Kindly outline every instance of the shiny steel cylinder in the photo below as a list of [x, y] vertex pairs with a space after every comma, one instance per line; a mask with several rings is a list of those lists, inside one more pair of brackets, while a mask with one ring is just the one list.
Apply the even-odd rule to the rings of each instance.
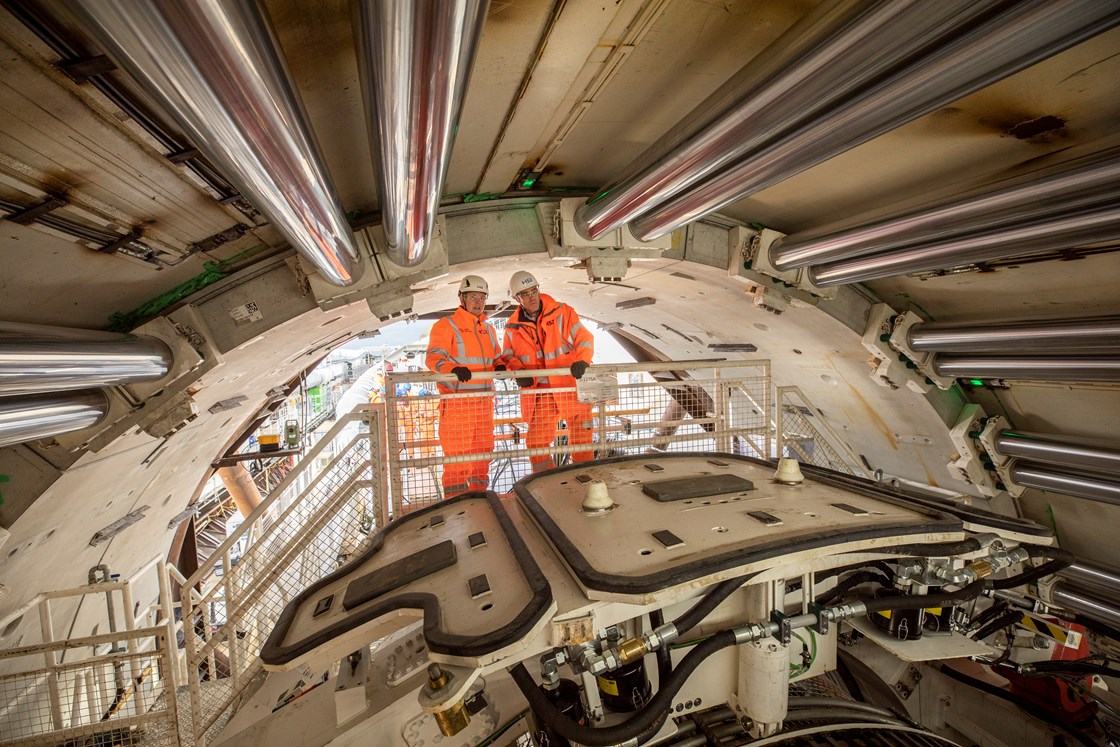
[[1120, 627], [1120, 610], [1117, 606], [1064, 584], [1059, 583], [1053, 589], [1050, 595], [1052, 603], [1067, 610], [1080, 614], [1115, 627]]
[[1092, 439], [1079, 439], [1055, 435], [1004, 430], [996, 435], [995, 443], [996, 451], [1005, 456], [1027, 459], [1032, 461], [1120, 474], [1120, 449], [1115, 441], [1110, 442]]
[[1102, 594], [1111, 598], [1120, 600], [1120, 575], [1105, 570], [1100, 568], [1076, 563], [1058, 572], [1059, 576], [1076, 586]]
[[354, 23], [371, 146], [377, 165], [382, 223], [392, 260], [407, 267], [421, 261], [432, 237], [461, 108], [490, 0], [355, 0]]
[[[976, 9], [976, 3], [956, 1], [922, 5], [911, 0], [877, 4], [863, 0], [849, 0], [820, 4], [750, 62], [649, 151], [575, 213], [576, 229], [592, 240], [625, 223], [707, 176], [713, 175], [748, 152], [766, 143], [785, 127], [829, 108], [901, 61], [915, 43], [935, 29], [943, 30]], [[866, 54], [873, 43], [875, 56]]]
[[352, 284], [362, 272], [355, 242], [266, 14], [256, 0], [223, 1], [219, 0], [75, 0], [71, 5], [106, 52], [164, 106], [198, 147], [326, 280], [339, 286]]
[[107, 397], [103, 391], [97, 389], [0, 398], [0, 447], [49, 437], [94, 426], [104, 418], [108, 411], [109, 405]]
[[1009, 468], [1010, 477], [1014, 482], [1026, 487], [1063, 494], [1109, 504], [1120, 505], [1120, 481], [1111, 481], [1103, 477], [1075, 473], [1064, 468], [1035, 464], [1028, 462], [1014, 461]]
[[[1091, 37], [1120, 23], [1120, 6], [1088, 0], [1039, 0], [1004, 4], [1000, 10], [965, 25], [963, 32], [927, 38], [928, 52], [918, 52], [913, 60], [815, 119], [787, 130], [764, 148], [751, 153], [721, 173], [695, 185], [631, 222], [631, 230], [639, 239], [648, 240], [665, 235], [701, 217], [777, 183]], [[877, 49], [873, 42], [867, 50]]]
[[916, 352], [926, 353], [931, 352], [1021, 353], [1025, 351], [1073, 353], [1120, 352], [1120, 316], [1088, 319], [1042, 320], [1008, 322], [1000, 324], [958, 325], [942, 323], [918, 323], [908, 329], [907, 344]]
[[159, 380], [167, 374], [173, 363], [172, 352], [167, 344], [154, 337], [16, 323], [0, 323], [0, 395], [8, 395], [80, 389]]
[[915, 210], [901, 216], [845, 228], [834, 224], [780, 238], [771, 245], [769, 259], [777, 269], [786, 270], [816, 264], [838, 261], [933, 241], [940, 241], [1010, 225], [1042, 213], [1054, 215], [1079, 208], [1093, 201], [1103, 201], [1101, 191], [1120, 190], [1120, 146], [1102, 152], [1076, 158], [1067, 163], [1034, 171], [998, 182], [989, 188], [939, 204]]
[[1111, 240], [1120, 234], [1120, 204], [1114, 201], [1057, 216], [1041, 217], [1012, 226], [966, 236], [944, 242], [935, 242], [910, 247], [891, 252], [810, 267], [809, 274], [812, 281], [822, 288], [917, 272], [923, 272], [979, 262], [984, 262]]
[[976, 354], [939, 354], [933, 358], [934, 371], [940, 376], [955, 378], [1007, 379], [1043, 381], [1120, 381], [1120, 355], [1095, 357], [1083, 356], [1071, 357], [1011, 356], [1001, 357]]

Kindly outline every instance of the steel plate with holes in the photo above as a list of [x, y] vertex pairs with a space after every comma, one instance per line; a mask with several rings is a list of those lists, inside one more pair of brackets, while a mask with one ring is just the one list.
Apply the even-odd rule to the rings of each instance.
[[[689, 583], [763, 571], [790, 561], [798, 553], [823, 568], [847, 564], [842, 554], [907, 543], [958, 540], [964, 536], [961, 520], [949, 514], [874, 487], [829, 485], [824, 477], [791, 487], [773, 481], [774, 466], [763, 461], [723, 454], [670, 454], [609, 459], [532, 475], [519, 481], [514, 488], [519, 500], [563, 558], [591, 599], [625, 599]], [[612, 511], [594, 514], [578, 510], [588, 488], [579, 478], [587, 476], [605, 483], [616, 506]], [[697, 495], [676, 498], [676, 487], [666, 493], [660, 486], [686, 486]], [[663, 469], [653, 472], [647, 466], [655, 462]], [[693, 488], [712, 485], [707, 494]], [[742, 490], [728, 491], [730, 485], [743, 486]], [[673, 500], [658, 500], [671, 492]]]
[[[423, 616], [424, 636], [430, 650], [475, 666], [485, 663], [486, 657], [542, 626], [554, 607], [551, 588], [494, 493], [470, 493], [403, 517], [372, 537], [365, 554], [306, 589], [285, 608], [260, 655], [269, 669], [288, 670], [308, 661], [334, 660]], [[501, 584], [492, 589], [488, 579], [501, 578]]]

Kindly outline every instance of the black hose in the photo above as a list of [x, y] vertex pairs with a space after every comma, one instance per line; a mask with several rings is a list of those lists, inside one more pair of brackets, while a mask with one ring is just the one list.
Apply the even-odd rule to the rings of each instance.
[[566, 739], [590, 747], [609, 747], [638, 737], [650, 731], [650, 727], [666, 718], [673, 699], [690, 676], [705, 659], [721, 649], [735, 644], [735, 635], [726, 629], [706, 639], [692, 649], [676, 667], [665, 687], [661, 689], [637, 712], [621, 724], [599, 729], [583, 726], [573, 721], [557, 710], [541, 690], [524, 665], [520, 663], [510, 669], [510, 674], [524, 696], [538, 721], [547, 726]]
[[1009, 606], [1008, 602], [1004, 600], [999, 600], [984, 610], [973, 617], [969, 622], [970, 627], [978, 628], [982, 626], [987, 622], [1003, 613]]
[[1011, 610], [999, 616], [976, 631], [972, 636], [972, 638], [979, 641], [1000, 630], [1008, 627], [1018, 622], [1022, 619], [1022, 613], [1017, 610]]
[[785, 722], [803, 722], [829, 720], [909, 727], [911, 725], [897, 718], [872, 714], [861, 711], [829, 707], [827, 708], [814, 708], [795, 710], [790, 710], [785, 718]]
[[955, 542], [908, 544], [898, 545], [882, 548], [877, 548], [875, 552], [890, 552], [910, 556], [933, 557], [946, 557], [966, 554], [981, 550], [982, 546], [979, 540], [974, 537]]
[[876, 569], [875, 571], [865, 570], [858, 571], [839, 582], [833, 589], [819, 596], [816, 600], [817, 604], [826, 605], [839, 598], [853, 588], [864, 583], [875, 582], [885, 585], [883, 575]]
[[1050, 558], [1051, 560], [1016, 576], [1000, 579], [989, 579], [987, 588], [996, 589], [1008, 589], [1023, 585], [1052, 574], [1063, 569], [1076, 562], [1075, 556], [1070, 552], [1058, 547], [1023, 543], [1019, 546], [1028, 551], [1032, 558]]
[[1120, 629], [1078, 613], [1073, 613], [1062, 616], [1062, 618], [1080, 625], [1097, 634], [1111, 639], [1120, 643]]
[[1058, 720], [1050, 716], [1036, 705], [1003, 689], [969, 676], [939, 663], [931, 663], [930, 665], [948, 677], [969, 686], [1009, 702], [1013, 704], [1026, 713], [1065, 733], [1086, 747], [1097, 747], [1097, 743], [1079, 731], [1075, 730]]
[[898, 714], [888, 709], [862, 702], [839, 697], [817, 696], [789, 696], [788, 701], [789, 710], [804, 708], [838, 708], [843, 710], [863, 712], [889, 718], [898, 719], [902, 718]]
[[1026, 676], [1049, 675], [1053, 673], [1063, 673], [1106, 676], [1111, 677], [1120, 677], [1120, 670], [1104, 665], [1085, 662], [1041, 661], [1030, 664], [1033, 671], [1028, 671], [1021, 673]]
[[[656, 660], [658, 671], [658, 684], [659, 689], [664, 687], [672, 671], [671, 653], [668, 645], [663, 644], [656, 652]], [[649, 620], [651, 628], [655, 630], [664, 624], [664, 618], [662, 610], [654, 610], [649, 613]]]
[[722, 582], [709, 591], [697, 604], [674, 620], [673, 624], [677, 630], [678, 637], [682, 636], [701, 621], [747, 581], [750, 576], [742, 576]]
[[889, 610], [919, 609], [948, 606], [977, 597], [983, 590], [985, 581], [980, 579], [954, 592], [940, 592], [936, 594], [899, 596], [886, 596], [875, 598], [860, 597], [860, 601], [864, 603], [868, 613]]

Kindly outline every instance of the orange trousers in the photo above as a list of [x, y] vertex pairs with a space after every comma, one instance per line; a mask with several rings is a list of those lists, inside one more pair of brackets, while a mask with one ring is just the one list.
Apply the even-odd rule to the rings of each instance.
[[[560, 419], [566, 421], [569, 446], [592, 444], [593, 436], [592, 408], [590, 404], [580, 403], [576, 392], [553, 392], [547, 389], [527, 391], [521, 395], [522, 416], [528, 424], [525, 448], [543, 448], [552, 445]], [[529, 457], [534, 473], [550, 468], [555, 464], [549, 454]], [[589, 450], [570, 454], [572, 461], [577, 463], [591, 461], [595, 455]]]
[[[441, 398], [439, 409], [439, 437], [444, 456], [449, 457], [479, 453], [492, 453], [494, 447], [493, 396], [467, 396]], [[489, 458], [477, 461], [453, 461], [445, 463], [442, 478], [445, 499], [468, 491], [485, 490], [489, 485]]]

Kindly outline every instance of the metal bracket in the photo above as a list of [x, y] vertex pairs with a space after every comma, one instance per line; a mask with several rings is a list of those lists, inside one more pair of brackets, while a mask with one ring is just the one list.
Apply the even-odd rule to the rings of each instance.
[[143, 234], [141, 229], [135, 228], [127, 234], [112, 242], [95, 250], [107, 254], [115, 253], [116, 251], [141, 238]]
[[770, 621], [778, 626], [778, 629], [775, 636], [783, 646], [789, 646], [792, 639], [792, 626], [790, 618], [783, 613], [777, 610], [770, 611]]
[[22, 225], [27, 225], [35, 221], [41, 216], [51, 212], [56, 209], [66, 206], [70, 203], [64, 198], [55, 196], [51, 196], [44, 201], [38, 204], [24, 209], [14, 213], [6, 218], [8, 221]]
[[817, 619], [817, 623], [808, 627], [821, 636], [827, 636], [830, 628], [830, 616], [825, 612], [826, 608], [815, 602], [810, 602], [808, 606], [808, 612], [815, 615]]

